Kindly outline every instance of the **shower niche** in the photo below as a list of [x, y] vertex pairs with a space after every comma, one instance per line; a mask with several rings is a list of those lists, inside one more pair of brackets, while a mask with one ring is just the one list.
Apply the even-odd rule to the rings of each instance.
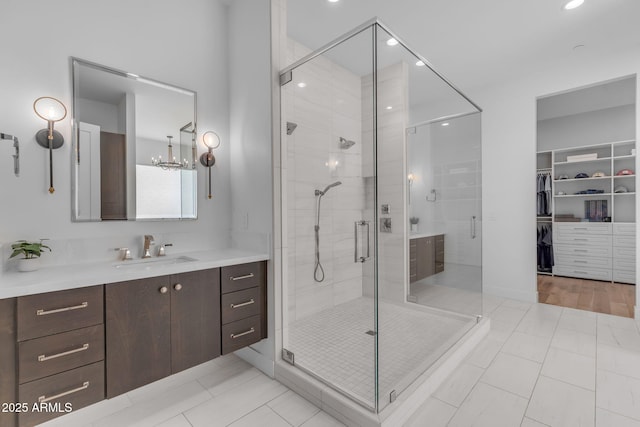
[[[408, 131], [418, 126], [427, 129], [445, 118], [451, 121], [480, 113], [480, 109], [448, 81], [435, 71], [425, 58], [409, 50], [401, 40], [377, 20], [372, 20], [314, 52], [293, 39], [289, 39], [287, 57], [300, 59], [281, 72], [282, 162], [281, 177], [283, 228], [282, 352], [284, 361], [374, 414], [378, 414], [397, 398], [403, 399], [403, 392], [478, 324], [476, 316], [482, 313], [480, 289], [469, 297], [464, 310], [442, 309], [434, 297], [444, 295], [444, 290], [426, 292], [420, 304], [410, 302], [409, 269], [409, 223], [410, 207]], [[452, 222], [449, 227], [468, 227], [467, 223]], [[461, 235], [462, 231], [450, 229], [443, 234]], [[424, 162], [432, 162], [431, 153], [426, 152]], [[427, 197], [416, 193], [411, 198]]]

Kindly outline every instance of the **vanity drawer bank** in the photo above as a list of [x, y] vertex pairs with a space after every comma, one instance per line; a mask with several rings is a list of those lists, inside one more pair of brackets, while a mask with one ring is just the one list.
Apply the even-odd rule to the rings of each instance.
[[[115, 396], [217, 357], [222, 353], [234, 351], [266, 337], [266, 255], [234, 250], [191, 263], [183, 263], [144, 272], [152, 277], [142, 277], [136, 268], [123, 272], [83, 275], [82, 266], [75, 266], [64, 282], [54, 274], [49, 282], [34, 275], [34, 286], [13, 287], [5, 279], [12, 274], [3, 275], [0, 287], [0, 404], [43, 402], [60, 410], [52, 412], [0, 412], [0, 427], [30, 426], [64, 414], [65, 404], [70, 402], [75, 410], [103, 399]], [[53, 291], [28, 294], [23, 292], [43, 287], [43, 282]], [[223, 332], [228, 324], [235, 327], [227, 336], [232, 344], [225, 344]], [[18, 283], [33, 274], [15, 273]], [[89, 265], [88, 269], [101, 273], [100, 267]]]

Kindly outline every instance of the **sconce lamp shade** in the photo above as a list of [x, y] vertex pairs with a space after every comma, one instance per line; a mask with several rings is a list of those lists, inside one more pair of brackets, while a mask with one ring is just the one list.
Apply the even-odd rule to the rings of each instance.
[[36, 99], [33, 105], [34, 110], [39, 117], [46, 121], [50, 121], [55, 122], [63, 120], [67, 114], [67, 110], [64, 104], [56, 98], [50, 97], [41, 97]]
[[214, 132], [212, 131], [208, 131], [204, 133], [203, 137], [203, 141], [206, 146], [210, 149], [215, 149], [219, 147], [220, 145], [220, 139], [218, 135]]

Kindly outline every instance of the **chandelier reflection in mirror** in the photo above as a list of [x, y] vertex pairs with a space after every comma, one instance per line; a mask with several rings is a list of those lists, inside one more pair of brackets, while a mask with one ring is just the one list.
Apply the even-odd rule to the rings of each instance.
[[151, 161], [152, 165], [160, 167], [165, 170], [174, 170], [185, 169], [189, 168], [189, 164], [186, 158], [181, 162], [177, 162], [175, 156], [173, 155], [172, 136], [167, 136], [168, 140], [168, 154], [167, 161], [162, 161], [162, 156], [158, 156], [158, 158], [152, 157]]

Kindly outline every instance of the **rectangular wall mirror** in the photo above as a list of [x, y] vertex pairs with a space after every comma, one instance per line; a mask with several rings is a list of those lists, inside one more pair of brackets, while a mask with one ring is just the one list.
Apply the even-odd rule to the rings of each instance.
[[72, 58], [73, 91], [72, 208], [72, 220], [77, 221], [197, 219], [196, 92], [75, 58]]

